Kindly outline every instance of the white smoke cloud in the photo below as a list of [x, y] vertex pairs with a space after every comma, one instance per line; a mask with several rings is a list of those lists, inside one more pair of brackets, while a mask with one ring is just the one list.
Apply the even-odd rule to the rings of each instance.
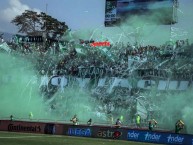
[[3, 21], [1, 20], [8, 22], [10, 22], [15, 16], [20, 15], [26, 10], [31, 10], [35, 11], [40, 12], [40, 10], [35, 8], [31, 8], [27, 5], [20, 2], [22, 1], [19, 0], [9, 0], [9, 5], [6, 9], [2, 9], [0, 12], [0, 20]]

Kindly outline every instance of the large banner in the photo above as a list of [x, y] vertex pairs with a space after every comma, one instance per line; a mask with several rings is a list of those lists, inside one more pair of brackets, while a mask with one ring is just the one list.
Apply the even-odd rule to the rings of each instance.
[[176, 10], [174, 6], [174, 0], [106, 0], [105, 22], [105, 26], [113, 26], [117, 25], [121, 22], [125, 22], [123, 21], [135, 15], [140, 15], [144, 17], [147, 21], [155, 23], [170, 25], [171, 24], [176, 23], [175, 19], [173, 15], [173, 14], [175, 11]]

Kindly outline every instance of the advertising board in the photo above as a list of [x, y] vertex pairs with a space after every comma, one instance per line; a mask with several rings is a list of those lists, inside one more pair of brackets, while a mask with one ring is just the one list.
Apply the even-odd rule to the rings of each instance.
[[1, 120], [0, 129], [2, 131], [18, 132], [34, 133], [44, 133], [44, 130], [45, 124], [41, 123], [30, 122], [16, 121]]
[[193, 135], [187, 134], [177, 134], [169, 132], [152, 131], [146, 130], [133, 129], [123, 128], [118, 128], [114, 126], [97, 126], [77, 125], [61, 124], [37, 122], [12, 121], [8, 120], [0, 120], [0, 131], [18, 132], [31, 133], [53, 134], [62, 135], [74, 136], [81, 137], [88, 137], [99, 138], [108, 139], [123, 140], [140, 142], [151, 143], [161, 144], [182, 145], [193, 145]]
[[193, 143], [193, 136], [189, 135], [182, 134], [178, 134], [162, 132], [153, 132], [141, 130], [128, 130], [127, 136], [127, 140], [131, 141], [144, 142], [154, 143], [163, 144], [168, 144], [179, 145], [177, 144], [186, 145], [192, 145]]
[[92, 128], [86, 126], [72, 125], [64, 125], [64, 130], [63, 134], [66, 135], [72, 136], [87, 137], [91, 137], [92, 135]]
[[110, 139], [123, 140], [128, 140], [126, 139], [127, 131], [127, 130], [123, 128], [113, 127], [104, 127], [100, 126], [102, 127], [95, 127], [93, 131], [93, 137], [98, 138]]
[[46, 123], [40, 122], [34, 122], [18, 121], [2, 120], [0, 120], [0, 131], [18, 132], [30, 133], [34, 133], [49, 134], [53, 134], [62, 135], [63, 133], [63, 124]]

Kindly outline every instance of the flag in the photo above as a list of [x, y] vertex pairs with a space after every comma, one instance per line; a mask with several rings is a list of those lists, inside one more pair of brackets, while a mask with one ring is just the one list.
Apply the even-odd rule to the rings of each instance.
[[85, 55], [85, 53], [83, 49], [81, 48], [75, 48], [75, 49], [77, 53], [78, 54]]
[[41, 76], [41, 82], [39, 87], [46, 86], [48, 86], [49, 79], [47, 75], [43, 75], [45, 76]]
[[128, 69], [132, 69], [133, 70], [137, 69], [137, 67], [141, 65], [146, 62], [147, 62], [147, 57], [140, 58], [139, 56], [129, 56], [128, 59]]
[[185, 29], [178, 28], [174, 27], [171, 27], [171, 38], [174, 39], [178, 39], [182, 38], [187, 37], [188, 33]]
[[62, 75], [60, 84], [61, 92], [64, 92], [64, 87], [67, 86], [68, 82], [67, 78], [64, 76], [63, 77]]
[[167, 41], [165, 44], [165, 49], [169, 49], [169, 48], [173, 49], [177, 46], [174, 45], [176, 45], [175, 41], [169, 40], [171, 41]]
[[6, 51], [10, 53], [11, 51], [10, 47], [8, 46], [6, 42], [5, 42], [1, 44], [0, 43], [0, 48], [5, 50]]
[[131, 67], [134, 61], [134, 58], [133, 60], [131, 56], [128, 56], [128, 69], [131, 69]]
[[61, 44], [63, 43], [59, 43], [59, 49], [63, 52], [68, 50], [69, 49], [65, 46]]
[[13, 40], [14, 38], [14, 42], [18, 45], [19, 43], [19, 39], [21, 38], [17, 35], [14, 35]]
[[137, 114], [139, 114], [140, 115], [142, 119], [146, 119], [147, 117], [147, 109], [145, 108], [145, 104], [143, 100], [137, 99], [137, 108], [136, 106], [137, 110]]
[[131, 88], [131, 86], [128, 81], [127, 79], [123, 79], [115, 77], [116, 78], [113, 78], [112, 82], [109, 88], [108, 92], [111, 93], [114, 87], [118, 86], [126, 88]]
[[106, 48], [102, 48], [100, 47], [97, 49], [101, 51], [100, 52], [104, 55], [105, 55], [110, 59], [114, 61], [115, 61], [116, 58], [115, 55], [110, 52], [111, 51]]
[[81, 44], [76, 44], [75, 49], [77, 53], [77, 54], [82, 55], [86, 55], [87, 52], [85, 47]]

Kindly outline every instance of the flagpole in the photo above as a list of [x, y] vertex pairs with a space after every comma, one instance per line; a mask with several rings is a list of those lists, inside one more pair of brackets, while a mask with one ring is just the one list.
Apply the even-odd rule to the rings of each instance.
[[[45, 37], [44, 39], [44, 43], [43, 46], [44, 44], [44, 49], [46, 49], [47, 45], [46, 46], [47, 38], [47, 21], [45, 19], [45, 29], [43, 37]], [[47, 10], [48, 4], [46, 2], [46, 8], [45, 12], [46, 16], [44, 17], [47, 17]]]
[[174, 2], [173, 0], [172, 9], [172, 19], [170, 23], [170, 41], [172, 41], [172, 26], [174, 18]]
[[47, 10], [48, 4], [46, 2], [46, 13], [47, 15]]
[[[46, 33], [46, 39], [47, 37], [47, 21], [45, 25]], [[46, 18], [47, 16], [47, 12], [48, 4], [46, 2]]]

